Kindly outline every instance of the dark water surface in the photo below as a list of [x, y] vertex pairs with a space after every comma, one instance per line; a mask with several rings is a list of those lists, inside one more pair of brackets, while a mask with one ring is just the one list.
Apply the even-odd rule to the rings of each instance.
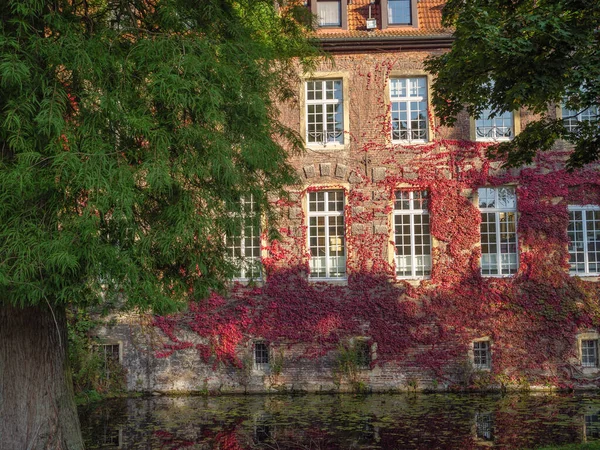
[[262, 449], [459, 449], [493, 448], [519, 449], [600, 440], [600, 395], [515, 394], [505, 395], [403, 394], [374, 394], [365, 396], [346, 395], [181, 397], [153, 397], [111, 400], [82, 407], [79, 412], [87, 449], [208, 449], [231, 450]]

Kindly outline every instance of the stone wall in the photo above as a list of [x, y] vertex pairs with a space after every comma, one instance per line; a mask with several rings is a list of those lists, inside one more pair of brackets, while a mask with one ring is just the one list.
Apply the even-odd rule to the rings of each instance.
[[[357, 390], [467, 389], [595, 386], [599, 368], [581, 368], [581, 334], [595, 332], [599, 319], [595, 278], [573, 278], [568, 275], [568, 204], [600, 204], [600, 176], [594, 167], [571, 175], [562, 170], [564, 147], [538, 157], [534, 165], [511, 171], [485, 157], [486, 144], [471, 142], [471, 119], [462, 113], [454, 129], [441, 128], [430, 110], [430, 141], [417, 146], [391, 143], [388, 83], [390, 76], [424, 76], [423, 61], [430, 53], [421, 52], [340, 55], [322, 64], [310, 78], [343, 78], [346, 114], [344, 146], [309, 147], [304, 154], [290, 156], [303, 185], [292, 188], [289, 199], [272, 199], [282, 213], [278, 227], [282, 241], [269, 241], [263, 236], [263, 263], [267, 279], [249, 283], [233, 283], [231, 295], [177, 317], [164, 319], [133, 315], [120, 317], [116, 326], [99, 330], [105, 342], [120, 342], [129, 390], [151, 392], [195, 391], [216, 393], [294, 391], [323, 392]], [[519, 222], [519, 270], [511, 277], [481, 277], [480, 272], [479, 211], [477, 207], [477, 187], [509, 185], [517, 189]], [[306, 206], [307, 191], [343, 189], [347, 278], [316, 283], [309, 279]], [[393, 221], [392, 213], [394, 192], [404, 189], [426, 190], [431, 194], [432, 276], [397, 280], [394, 270]], [[300, 102], [281, 109], [284, 121], [302, 135], [304, 120], [304, 83], [299, 88]], [[487, 339], [492, 347], [490, 369], [473, 368], [473, 340]], [[268, 342], [270, 359], [268, 367], [257, 369], [252, 348], [256, 342]], [[357, 341], [368, 342], [368, 363], [355, 364]], [[533, 116], [521, 110], [516, 128], [524, 128]]]

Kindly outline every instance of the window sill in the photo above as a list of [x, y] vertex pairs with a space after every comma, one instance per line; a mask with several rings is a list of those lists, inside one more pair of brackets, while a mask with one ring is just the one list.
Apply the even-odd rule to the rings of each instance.
[[402, 277], [396, 276], [396, 282], [406, 282], [413, 286], [419, 286], [421, 282], [431, 280], [431, 276], [423, 277]]
[[399, 145], [421, 145], [428, 144], [431, 142], [427, 140], [392, 140], [392, 144]]
[[309, 283], [326, 283], [334, 285], [347, 285], [348, 280], [346, 279], [348, 278], [313, 278], [309, 277], [308, 279]]
[[580, 366], [581, 368], [581, 372], [583, 375], [592, 376], [596, 376], [600, 371], [600, 367], [586, 367]]
[[252, 279], [244, 278], [236, 278], [230, 280], [231, 285], [232, 284], [236, 284], [247, 285], [254, 284], [259, 287], [263, 286], [264, 284], [264, 279], [260, 278], [260, 279], [256, 278]]
[[481, 138], [479, 139], [475, 139], [475, 142], [486, 143], [509, 142], [514, 138], [484, 138], [486, 139]]
[[517, 274], [518, 273], [515, 273], [511, 274], [500, 274], [496, 275], [492, 274], [481, 274], [482, 278], [512, 278], [516, 276]]
[[310, 150], [321, 151], [345, 150], [346, 146], [343, 144], [328, 144], [324, 145], [316, 144], [308, 144], [307, 143], [306, 148]]
[[577, 277], [581, 278], [583, 281], [592, 281], [594, 282], [599, 281], [600, 275], [600, 274], [596, 273], [569, 273], [570, 278], [571, 277]]

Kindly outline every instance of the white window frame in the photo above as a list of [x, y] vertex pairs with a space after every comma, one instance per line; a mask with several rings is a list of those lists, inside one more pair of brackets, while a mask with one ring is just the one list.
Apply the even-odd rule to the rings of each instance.
[[[580, 362], [582, 367], [587, 368], [599, 368], [599, 354], [598, 350], [599, 344], [597, 338], [590, 338], [592, 339], [585, 338], [581, 338], [580, 341]], [[590, 352], [584, 351], [584, 348], [587, 350], [591, 349], [593, 353], [592, 355], [593, 361], [589, 361]], [[587, 345], [584, 347], [584, 342], [593, 344], [591, 347]]]
[[[400, 190], [395, 192], [395, 199], [393, 213], [393, 237], [395, 258], [394, 258], [396, 277], [398, 279], [421, 279], [430, 277], [432, 266], [432, 258], [431, 254], [432, 246], [432, 242], [430, 228], [430, 216], [427, 208], [415, 209], [415, 192], [421, 193], [421, 199], [428, 203], [428, 192], [424, 190]], [[429, 246], [429, 255], [417, 255], [425, 258], [427, 262], [419, 266], [415, 264], [416, 250], [415, 217], [421, 217], [421, 226], [425, 226], [425, 216], [429, 234], [419, 234], [423, 239], [426, 235], [428, 239], [428, 244], [421, 244], [422, 247]], [[400, 260], [404, 255], [398, 255], [398, 237], [408, 236], [410, 240], [410, 252], [411, 264], [407, 266], [410, 268], [411, 275], [399, 275]], [[402, 223], [397, 221], [399, 216], [408, 217], [410, 234], [397, 233], [397, 227], [402, 227]], [[397, 197], [403, 193], [409, 193], [409, 209], [402, 209], [396, 208], [397, 201], [403, 201]], [[423, 274], [417, 274], [417, 269], [422, 269]], [[402, 265], [403, 267], [408, 265]]]
[[[491, 109], [484, 109], [481, 113], [479, 118], [474, 118], [473, 122], [475, 142], [494, 142], [509, 141], [513, 139], [517, 133], [516, 124], [516, 114], [512, 111], [507, 111], [492, 118], [488, 117], [491, 115]], [[481, 128], [489, 129], [490, 136], [480, 136], [479, 129]], [[503, 130], [508, 128], [511, 132], [510, 136], [498, 135], [500, 130]], [[490, 123], [489, 127], [484, 123], [489, 121]], [[508, 122], [510, 126], [504, 125]]]
[[[253, 354], [254, 369], [258, 371], [267, 371], [270, 369], [271, 355], [271, 351], [269, 343], [263, 340], [257, 340], [253, 342], [252, 350]], [[261, 361], [259, 363], [258, 352], [258, 346], [264, 347], [265, 348], [260, 350], [262, 354], [263, 349], [266, 355], [267, 362]]]
[[[488, 339], [477, 339], [472, 342], [472, 349], [473, 355], [472, 357], [473, 367], [478, 370], [491, 370], [492, 362], [492, 356], [491, 341]], [[478, 357], [477, 352], [484, 352], [486, 353], [484, 355], [487, 362], [483, 363], [477, 362]], [[485, 344], [486, 348], [485, 349], [477, 348], [476, 347], [482, 345], [480, 344]]]
[[[318, 27], [325, 27], [340, 28], [342, 25], [342, 0], [315, 0], [317, 5]], [[324, 23], [323, 21], [324, 19], [322, 13], [321, 15], [322, 10], [319, 6], [324, 6], [325, 3], [332, 4], [336, 4], [337, 8], [337, 18], [338, 18], [337, 22], [332, 22]]]
[[590, 106], [590, 107], [578, 112], [576, 111], [567, 109], [564, 103], [563, 103], [560, 110], [563, 124], [569, 132], [574, 132], [577, 128], [581, 122], [587, 121], [591, 121], [600, 119], [600, 108], [596, 105]]
[[[313, 191], [308, 192], [306, 197], [307, 205], [307, 245], [310, 256], [309, 264], [310, 268], [309, 278], [313, 280], [345, 280], [347, 276], [346, 264], [347, 262], [347, 249], [345, 231], [345, 210], [346, 194], [344, 190], [337, 189]], [[311, 219], [318, 219], [323, 217], [324, 227], [324, 241], [325, 255], [320, 257], [312, 256], [311, 238], [320, 236], [313, 236], [312, 233]], [[342, 236], [333, 236], [341, 240], [337, 245], [342, 246], [342, 254], [337, 256], [331, 256], [330, 218], [341, 218], [343, 231]], [[336, 210], [332, 211], [329, 210], [329, 200], [330, 194], [337, 194], [341, 193], [343, 203], [341, 211]], [[311, 211], [311, 196], [315, 194], [315, 199], [320, 193], [324, 194], [324, 211]], [[312, 275], [315, 271], [314, 267], [317, 262], [317, 258], [324, 260], [325, 270], [325, 276], [320, 276]], [[343, 264], [343, 272], [340, 271], [338, 275], [334, 275], [334, 268], [331, 262], [332, 258], [339, 258], [341, 262], [337, 267], [340, 268]]]
[[[600, 205], [568, 205], [569, 219], [569, 228], [567, 232], [569, 237], [569, 247], [570, 265], [573, 253], [571, 249], [573, 242], [571, 239], [571, 228], [576, 221], [572, 219], [572, 214], [579, 212], [581, 212], [581, 232], [583, 236], [583, 240], [581, 244], [583, 247], [584, 271], [582, 272], [573, 269], [571, 264], [570, 273], [572, 275], [595, 276], [600, 276], [600, 270], [594, 271], [590, 271], [590, 252], [589, 247], [591, 242], [588, 239], [588, 234], [591, 230], [588, 230], [588, 221], [587, 216], [592, 213], [600, 211]], [[600, 233], [600, 220], [598, 220], [598, 228], [594, 230], [596, 233]], [[600, 246], [600, 240], [593, 241], [594, 244]], [[600, 248], [595, 252], [600, 259], [600, 257]], [[599, 259], [598, 265], [600, 268], [600, 261]]]
[[[514, 275], [518, 272], [519, 264], [519, 246], [517, 228], [518, 222], [517, 205], [516, 188], [513, 186], [500, 186], [498, 187], [483, 187], [478, 190], [478, 202], [481, 215], [480, 236], [480, 241], [482, 245], [481, 254], [481, 274], [485, 277], [505, 277]], [[484, 222], [483, 214], [494, 214], [494, 220], [495, 232], [485, 232], [486, 235], [495, 236], [496, 254], [496, 264], [497, 274], [492, 274], [484, 273], [483, 258], [484, 258], [482, 232], [483, 225], [491, 222]], [[511, 233], [507, 231], [503, 234], [514, 234], [514, 239], [515, 252], [506, 251], [502, 252], [502, 223], [510, 224], [510, 222], [500, 220], [502, 216], [507, 217], [506, 215], [511, 213], [514, 215], [514, 233]], [[514, 207], [499, 207], [500, 203], [499, 192], [502, 189], [508, 189], [514, 191]], [[495, 198], [494, 203], [497, 207], [481, 207], [481, 191], [484, 189], [489, 189], [494, 191]], [[503, 267], [508, 265], [510, 268], [511, 263], [502, 263], [502, 255], [515, 255], [516, 259], [514, 270], [508, 272], [504, 272]], [[494, 253], [489, 252], [484, 254], [494, 255]], [[503, 245], [511, 246], [510, 242]], [[494, 243], [487, 243], [492, 246]]]
[[394, 28], [403, 28], [407, 27], [418, 28], [419, 17], [418, 16], [418, 0], [410, 0], [410, 21], [407, 23], [390, 23], [390, 17], [389, 0], [380, 0], [381, 29]]
[[[327, 145], [338, 146], [343, 146], [345, 142], [344, 134], [345, 130], [344, 83], [343, 77], [342, 78], [309, 79], [304, 82], [305, 108], [305, 136], [306, 142], [309, 147], [326, 147]], [[341, 121], [328, 122], [327, 117], [330, 113], [326, 112], [328, 107], [335, 107], [339, 105], [342, 109], [337, 113], [332, 113], [341, 115]], [[321, 140], [310, 139], [309, 125], [313, 123], [317, 126], [320, 125], [323, 131], [314, 133], [321, 133], [323, 136]], [[309, 98], [309, 85], [312, 83], [320, 83], [321, 88], [310, 92], [320, 92], [321, 99]], [[309, 108], [312, 106], [321, 106], [322, 112], [312, 114], [315, 116], [321, 115], [321, 119], [310, 122]], [[341, 132], [335, 131], [335, 124], [341, 124]], [[328, 91], [333, 92], [333, 98], [327, 98]], [[328, 89], [328, 83], [332, 83], [332, 89]], [[336, 83], [339, 83], [339, 91], [336, 87]], [[336, 92], [339, 92], [339, 98], [336, 98]], [[328, 125], [332, 124], [333, 128], [330, 130]], [[333, 134], [331, 139], [329, 139], [329, 134]]]
[[[250, 194], [248, 202], [244, 196], [240, 200], [240, 212], [239, 217], [242, 222], [239, 236], [226, 236], [226, 246], [229, 260], [235, 265], [239, 265], [239, 276], [234, 276], [231, 280], [244, 282], [252, 280], [261, 281], [263, 272], [261, 259], [262, 248], [260, 223], [251, 225], [250, 235], [247, 235], [245, 220], [248, 218], [252, 220], [258, 220], [256, 216], [254, 198]], [[247, 249], [253, 252], [257, 250], [258, 256], [246, 256]], [[252, 276], [252, 270], [258, 270], [258, 276]], [[236, 256], [235, 252], [239, 247], [241, 256]], [[259, 245], [254, 245], [255, 239]], [[257, 269], [252, 269], [253, 265]]]
[[[415, 76], [411, 77], [390, 77], [390, 96], [391, 126], [392, 142], [397, 143], [424, 143], [428, 142], [429, 135], [428, 98], [428, 81], [426, 76]], [[422, 114], [424, 117], [424, 126], [413, 129], [413, 123], [414, 119], [411, 117], [413, 113]], [[406, 112], [406, 130], [399, 129], [400, 119], [394, 119], [395, 112], [399, 116], [402, 112]], [[402, 80], [406, 82], [406, 95], [403, 96], [399, 95], [400, 89], [399, 84]], [[395, 138], [394, 134], [404, 131], [407, 133], [407, 138]], [[419, 95], [419, 82], [423, 82], [424, 93]], [[421, 133], [424, 132], [424, 137], [413, 138], [413, 133]], [[419, 104], [424, 104], [424, 110], [419, 108]], [[394, 123], [398, 123], [398, 128], [394, 129]], [[413, 95], [412, 96], [412, 92], [417, 92]]]

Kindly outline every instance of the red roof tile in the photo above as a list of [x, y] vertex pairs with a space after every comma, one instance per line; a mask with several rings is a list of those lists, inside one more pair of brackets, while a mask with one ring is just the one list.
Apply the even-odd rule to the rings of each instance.
[[[348, 0], [348, 30], [333, 28], [321, 28], [316, 31], [316, 36], [323, 39], [342, 38], [375, 38], [399, 36], [407, 37], [414, 36], [441, 35], [447, 36], [451, 35], [451, 30], [441, 26], [442, 11], [445, 0], [418, 0], [418, 27], [408, 26], [392, 26], [382, 30], [381, 10], [381, 3], [371, 4], [370, 0]], [[377, 19], [377, 28], [373, 30], [366, 30], [366, 21], [369, 16], [369, 6], [371, 10], [371, 17]]]

